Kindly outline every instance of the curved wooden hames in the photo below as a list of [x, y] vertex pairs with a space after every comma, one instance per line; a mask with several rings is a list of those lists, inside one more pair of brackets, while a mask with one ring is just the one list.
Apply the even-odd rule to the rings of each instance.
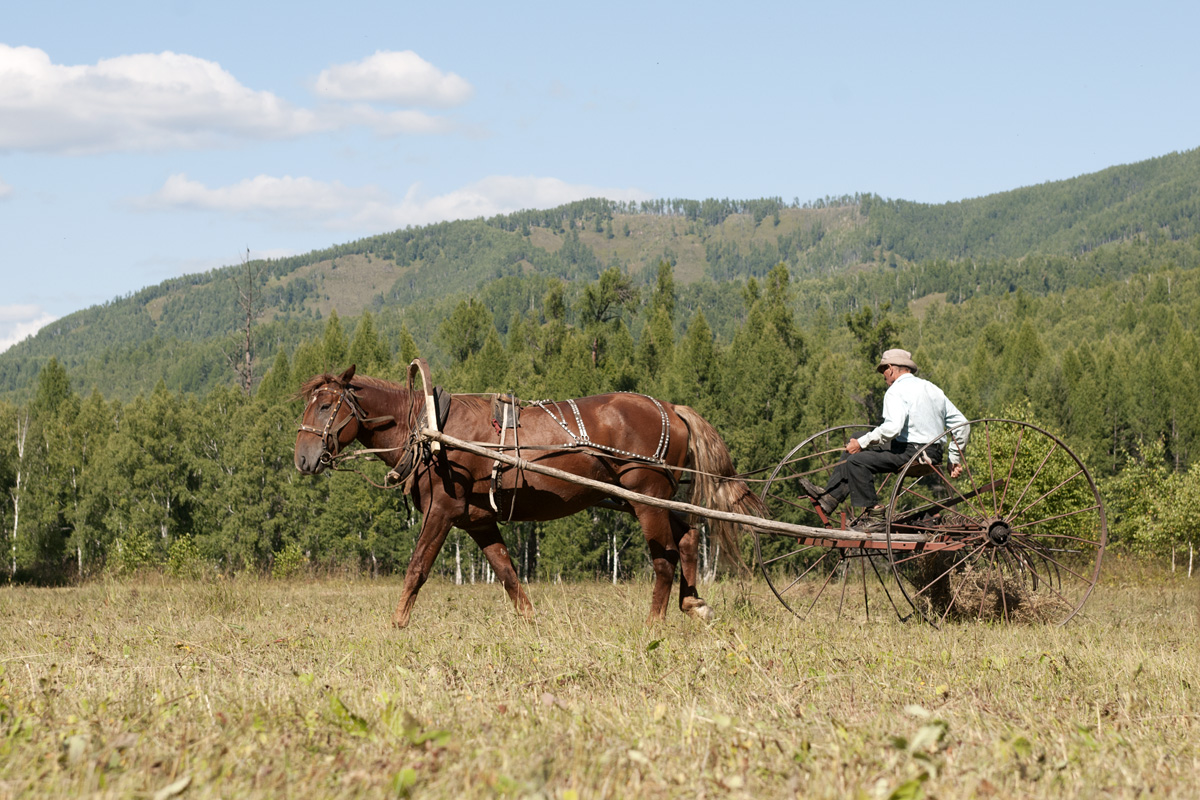
[[[452, 526], [467, 531], [481, 548], [519, 613], [531, 616], [533, 607], [520, 583], [497, 523], [504, 521], [542, 521], [560, 518], [610, 500], [603, 490], [518, 468], [500, 468], [496, 485], [491, 484], [496, 460], [448, 446], [432, 453], [420, 431], [429, 425], [425, 394], [405, 385], [357, 375], [353, 366], [340, 375], [318, 375], [300, 389], [307, 402], [295, 445], [295, 466], [305, 474], [318, 474], [331, 465], [344, 447], [356, 440], [390, 466], [424, 516], [392, 623], [406, 627], [417, 597]], [[763, 505], [742, 481], [736, 480], [728, 449], [715, 429], [692, 409], [636, 394], [613, 393], [523, 408], [518, 429], [506, 431], [505, 447], [528, 460], [653, 498], [668, 499], [674, 494], [685, 469], [694, 470], [692, 495], [696, 503], [713, 509], [761, 516]], [[676, 567], [680, 566], [679, 610], [706, 620], [713, 611], [697, 593], [699, 520], [659, 507], [624, 500], [617, 505], [637, 517], [647, 542], [655, 576], [648, 620], [664, 618]], [[490, 397], [453, 394], [442, 428], [446, 434], [464, 441], [500, 445]], [[732, 525], [714, 520], [708, 528], [718, 537], [726, 556], [737, 560], [737, 544]]]

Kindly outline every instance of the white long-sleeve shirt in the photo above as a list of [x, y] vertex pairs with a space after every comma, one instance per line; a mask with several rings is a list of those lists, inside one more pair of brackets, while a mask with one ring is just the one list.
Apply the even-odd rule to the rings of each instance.
[[[967, 422], [965, 417], [935, 384], [909, 373], [902, 373], [890, 386], [884, 396], [882, 424], [857, 440], [864, 449], [876, 443], [886, 445], [893, 440], [916, 444], [925, 444], [939, 439], [947, 429], [955, 428]], [[961, 450], [966, 446], [969, 433], [969, 425], [956, 429], [949, 449], [951, 464], [961, 463]]]

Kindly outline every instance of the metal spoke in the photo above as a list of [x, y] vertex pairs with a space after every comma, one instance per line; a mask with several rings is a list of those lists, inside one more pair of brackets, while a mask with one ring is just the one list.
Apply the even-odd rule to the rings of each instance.
[[1051, 558], [1044, 549], [1037, 547], [1029, 542], [1014, 538], [1013, 541], [1016, 546], [1023, 547], [1037, 554], [1060, 569], [1069, 573], [1082, 581], [1087, 581], [1088, 579], [1077, 573], [1069, 567], [1055, 559]]
[[768, 559], [763, 560], [763, 565], [769, 565], [781, 560], [787, 558], [815, 549], [819, 549], [817, 545], [809, 544], [784, 554]]
[[1065, 479], [1056, 486], [1042, 494], [1039, 498], [1012, 515], [1014, 520], [1024, 514], [1071, 481], [1080, 476], [1083, 472], [1082, 467], [1069, 477]]

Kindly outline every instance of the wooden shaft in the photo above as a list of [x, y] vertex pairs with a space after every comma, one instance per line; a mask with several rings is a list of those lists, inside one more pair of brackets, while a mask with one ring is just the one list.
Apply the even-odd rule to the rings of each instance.
[[[635, 492], [618, 485], [598, 481], [539, 464], [433, 430], [422, 429], [420, 435], [449, 446], [522, 469], [599, 490], [627, 501], [739, 524], [760, 530], [800, 538], [815, 538], [844, 541], [881, 541], [864, 532], [793, 524], [754, 516], [716, 510], [683, 502], [658, 498]], [[923, 534], [893, 534], [891, 540], [901, 542], [924, 542], [928, 538]]]

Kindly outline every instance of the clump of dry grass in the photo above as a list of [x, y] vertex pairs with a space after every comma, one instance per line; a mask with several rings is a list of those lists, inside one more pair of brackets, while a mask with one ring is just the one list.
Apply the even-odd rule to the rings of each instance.
[[151, 796], [168, 790], [186, 798], [304, 796], [547, 797], [885, 797], [897, 791], [941, 797], [1078, 797], [1200, 794], [1195, 731], [1199, 719], [1196, 585], [1161, 575], [1153, 583], [1112, 582], [1098, 591], [1081, 619], [1067, 626], [902, 624], [885, 612], [853, 625], [822, 617], [799, 623], [761, 583], [705, 585], [703, 592], [720, 616], [707, 626], [674, 611], [664, 624], [646, 628], [649, 584], [532, 585], [537, 620], [522, 623], [497, 586], [431, 584], [423, 592], [410, 629], [394, 632], [387, 623], [400, 586], [394, 581], [336, 581], [101, 582], [70, 589], [0, 588], [0, 797]]
[[1011, 571], [993, 568], [971, 561], [956, 566], [954, 553], [927, 555], [907, 568], [908, 581], [921, 592], [917, 600], [923, 613], [931, 620], [960, 622], [975, 621], [992, 622], [997, 621], [1021, 624], [1054, 624], [1066, 618], [1072, 608], [1050, 582], [1034, 580], [1030, 574], [1015, 574]]

